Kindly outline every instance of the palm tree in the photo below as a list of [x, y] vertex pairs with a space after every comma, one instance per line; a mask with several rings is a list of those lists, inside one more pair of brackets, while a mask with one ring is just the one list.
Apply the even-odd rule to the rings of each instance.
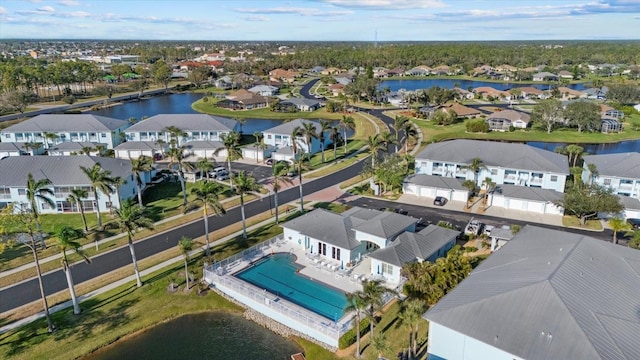
[[139, 206], [143, 207], [142, 194], [142, 186], [143, 184], [141, 174], [152, 171], [153, 167], [153, 159], [148, 156], [142, 155], [135, 159], [130, 159], [131, 163], [131, 170], [134, 177], [136, 181], [138, 202]]
[[[391, 145], [395, 144], [397, 146], [394, 135], [389, 131], [385, 131], [380, 134], [380, 138], [384, 145], [386, 149], [383, 150], [388, 151], [388, 147]], [[396, 147], [396, 151], [397, 153], [397, 149]]]
[[405, 132], [404, 133], [405, 153], [408, 153], [408, 150], [409, 140], [416, 137], [417, 133], [413, 125], [413, 122], [409, 120], [405, 123], [403, 128], [401, 129]]
[[253, 145], [256, 149], [256, 163], [258, 163], [258, 157], [259, 159], [258, 153], [260, 146], [262, 143], [261, 139], [262, 137], [262, 133], [259, 131], [255, 131], [253, 134], [255, 141]]
[[568, 154], [569, 160], [572, 164], [571, 166], [574, 167], [576, 166], [576, 163], [580, 156], [584, 151], [584, 148], [578, 145], [572, 144], [571, 145], [567, 145], [565, 148], [566, 153]]
[[292, 182], [289, 178], [285, 176], [289, 169], [288, 163], [284, 162], [277, 162], [272, 165], [273, 183], [274, 196], [275, 216], [275, 223], [278, 224], [279, 222], [279, 215], [278, 192], [280, 188], [280, 182], [285, 182], [292, 185]]
[[134, 246], [132, 238], [135, 231], [141, 228], [153, 229], [153, 225], [152, 220], [146, 217], [143, 208], [136, 204], [130, 199], [122, 202], [120, 208], [115, 210], [116, 218], [116, 222], [120, 230], [126, 232], [128, 239], [128, 243], [137, 283], [137, 287], [142, 287], [142, 282], [138, 268], [137, 263]]
[[184, 236], [178, 241], [178, 246], [183, 256], [184, 260], [185, 268], [185, 272], [186, 286], [185, 290], [189, 290], [189, 275], [188, 270], [189, 252], [193, 249], [194, 245], [192, 239], [188, 237]]
[[80, 212], [83, 223], [85, 233], [88, 233], [88, 227], [84, 210], [83, 200], [88, 197], [88, 190], [84, 188], [76, 188], [71, 190], [66, 200], [71, 203], [76, 203], [77, 206]]
[[361, 314], [363, 309], [366, 305], [364, 299], [364, 294], [360, 291], [353, 293], [347, 293], [346, 295], [348, 306], [345, 308], [345, 312], [355, 311], [355, 315], [356, 343], [356, 350], [355, 354], [356, 358], [361, 358], [360, 345], [360, 330]]
[[371, 334], [371, 346], [378, 354], [377, 360], [384, 359], [382, 353], [390, 350], [390, 347], [387, 341], [386, 337], [384, 333], [379, 333], [377, 334]]
[[243, 132], [243, 126], [246, 122], [246, 118], [244, 118], [234, 117], [233, 119], [238, 122], [238, 123], [240, 126], [239, 130], [239, 134], [242, 134]]
[[161, 155], [164, 159], [164, 156], [166, 141], [162, 139], [158, 139], [155, 141], [155, 145], [157, 145], [160, 149]]
[[476, 157], [472, 159], [471, 163], [467, 165], [462, 167], [463, 169], [467, 169], [472, 171], [474, 175], [474, 180], [477, 185], [478, 177], [480, 170], [488, 168], [483, 164], [483, 163], [481, 159], [477, 157]]
[[248, 174], [244, 171], [240, 171], [237, 175], [232, 175], [235, 181], [235, 191], [240, 197], [241, 209], [241, 213], [243, 232], [243, 238], [247, 241], [246, 222], [244, 204], [244, 195], [247, 194], [258, 191], [260, 189], [260, 185], [256, 181], [255, 176]]
[[477, 183], [472, 180], [464, 180], [461, 185], [466, 188], [468, 189], [467, 208], [469, 204], [469, 201], [475, 192], [477, 185], [475, 184]]
[[102, 144], [97, 144], [95, 147], [95, 151], [97, 152], [97, 156], [104, 156], [105, 152], [107, 149], [106, 145]]
[[[493, 181], [491, 177], [486, 177], [483, 181], [482, 186], [485, 187], [486, 193], [487, 194], [491, 193], [495, 189], [497, 184], [494, 182]], [[487, 196], [487, 195], [485, 195], [484, 201], [486, 206]]]
[[608, 224], [611, 228], [613, 232], [613, 242], [614, 244], [618, 244], [617, 233], [623, 231], [627, 231], [631, 230], [631, 226], [625, 219], [617, 217], [616, 217], [609, 219]]
[[326, 132], [331, 129], [331, 124], [329, 121], [325, 120], [320, 120], [320, 128], [317, 134], [317, 136], [320, 142], [321, 148], [321, 160], [323, 164], [325, 162], [324, 145], [325, 147]]
[[[200, 176], [209, 180], [209, 172], [214, 169], [214, 164], [211, 162], [206, 158], [200, 158], [196, 163], [196, 167], [200, 172]], [[204, 172], [204, 177], [203, 175]]]
[[309, 154], [303, 153], [304, 154], [299, 154], [295, 161], [296, 161], [296, 169], [299, 183], [299, 187], [300, 203], [301, 208], [300, 210], [303, 215], [304, 211], [303, 188], [302, 176], [302, 172], [309, 169], [309, 161], [310, 157]]
[[371, 157], [371, 165], [372, 169], [375, 169], [375, 162], [379, 151], [383, 151], [385, 149], [385, 145], [379, 134], [369, 135], [366, 144], [368, 147], [369, 154]]
[[55, 233], [58, 240], [57, 244], [62, 256], [62, 265], [67, 281], [73, 306], [73, 311], [76, 315], [80, 313], [80, 308], [77, 300], [70, 265], [67, 256], [67, 250], [71, 250], [82, 257], [86, 263], [90, 263], [91, 261], [89, 257], [84, 252], [80, 243], [74, 240], [82, 236], [82, 232], [69, 226], [64, 226]]
[[39, 153], [39, 149], [43, 147], [43, 144], [38, 142], [34, 142], [33, 144], [32, 142], [32, 147], [34, 151], [34, 155], [38, 153]]
[[163, 132], [165, 132], [169, 133], [171, 146], [174, 148], [180, 145], [180, 137], [182, 137], [186, 136], [186, 133], [181, 129], [176, 126], [171, 125], [173, 126], [168, 126], [163, 129]]
[[94, 148], [90, 146], [83, 146], [80, 151], [80, 153], [86, 155], [90, 155], [94, 150]]
[[353, 117], [349, 116], [344, 116], [344, 114], [341, 120], [340, 120], [337, 127], [343, 130], [344, 152], [346, 155], [347, 151], [347, 131], [350, 130], [354, 130], [355, 128], [355, 122]]
[[55, 208], [55, 202], [50, 198], [54, 196], [54, 191], [50, 188], [52, 184], [48, 178], [44, 178], [36, 181], [31, 173], [29, 172], [26, 187], [26, 195], [30, 205], [30, 211], [33, 215], [37, 231], [37, 236], [39, 239], [43, 248], [47, 248], [42, 234], [41, 225], [39, 219], [39, 213], [37, 200], [46, 204], [51, 208]]
[[417, 357], [417, 348], [418, 330], [419, 322], [425, 310], [425, 304], [423, 300], [419, 299], [410, 299], [404, 302], [399, 318], [409, 329], [409, 347], [412, 353], [412, 358]]
[[208, 221], [209, 213], [209, 209], [213, 210], [213, 215], [221, 215], [227, 213], [219, 201], [219, 195], [222, 190], [222, 188], [220, 184], [216, 182], [200, 181], [197, 186], [191, 189], [191, 194], [195, 196], [194, 202], [201, 202], [203, 207], [203, 217], [205, 230], [206, 250], [206, 256], [210, 256], [209, 227]]
[[102, 192], [104, 194], [111, 194], [114, 190], [114, 186], [115, 180], [111, 176], [111, 172], [107, 170], [103, 170], [100, 164], [96, 163], [90, 168], [80, 166], [81, 170], [88, 178], [93, 189], [94, 200], [96, 205], [97, 221], [98, 222], [97, 226], [99, 230], [103, 230], [101, 215], [99, 206], [98, 191]]
[[192, 164], [188, 162], [184, 161], [185, 157], [184, 151], [184, 147], [171, 147], [167, 153], [170, 159], [168, 166], [169, 169], [175, 169], [178, 175], [183, 195], [183, 206], [187, 206], [187, 200], [186, 187], [184, 175], [184, 170], [192, 170], [193, 168]]
[[376, 280], [364, 280], [362, 284], [363, 290], [362, 289], [363, 300], [365, 304], [365, 308], [367, 315], [370, 319], [370, 334], [373, 335], [374, 326], [376, 313], [382, 305], [382, 298], [385, 292], [385, 288], [382, 286], [380, 281]]
[[[222, 134], [221, 136], [223, 147], [216, 150], [216, 156], [221, 150], [226, 150], [226, 160], [228, 165], [228, 169], [230, 173], [232, 173], [231, 162], [242, 158], [242, 153], [240, 147], [240, 133], [233, 131], [227, 134]], [[230, 187], [233, 188], [233, 177], [229, 178], [230, 183]]]
[[406, 116], [398, 115], [394, 117], [394, 123], [393, 127], [395, 131], [395, 152], [398, 152], [398, 146], [400, 143], [400, 131], [405, 129], [406, 125], [409, 121], [409, 120]]
[[337, 161], [337, 145], [341, 138], [342, 137], [337, 127], [332, 127], [331, 126], [329, 135], [331, 142], [332, 140], [333, 148], [333, 155], [334, 161]]
[[26, 142], [22, 144], [22, 146], [28, 154], [30, 151], [33, 147], [33, 143], [31, 142]]
[[[57, 141], [60, 137], [58, 134], [50, 132], [46, 132], [45, 131], [44, 136], [46, 140], [45, 142], [46, 144], [46, 148], [48, 149], [53, 145], [55, 145], [56, 139]], [[51, 143], [48, 142], [51, 141]]]
[[586, 165], [588, 169], [590, 174], [590, 180], [589, 182], [591, 186], [595, 181], [596, 178], [598, 177], [599, 173], [595, 164], [591, 163], [590, 163]]
[[302, 127], [301, 130], [301, 134], [304, 138], [307, 149], [307, 152], [310, 156], [311, 154], [312, 139], [317, 138], [318, 138], [318, 136], [315, 124], [312, 122], [304, 122]]

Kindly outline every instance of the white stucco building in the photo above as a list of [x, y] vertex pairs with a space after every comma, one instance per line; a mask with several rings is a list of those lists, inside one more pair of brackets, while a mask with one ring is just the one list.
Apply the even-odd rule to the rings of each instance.
[[[583, 156], [584, 163], [583, 167], [582, 178], [583, 182], [588, 183], [593, 183], [613, 189], [615, 194], [636, 198], [640, 198], [640, 153], [636, 152], [595, 155], [589, 155]], [[597, 174], [592, 174], [589, 169], [589, 165], [595, 166]]]
[[[315, 137], [311, 137], [310, 148], [309, 150], [304, 136], [298, 136], [293, 140], [291, 136], [296, 127], [303, 129], [304, 124], [310, 123], [314, 125], [316, 134], [320, 131], [320, 126], [319, 122], [308, 120], [297, 119], [280, 124], [272, 128], [263, 131], [264, 139], [264, 143], [269, 146], [272, 146], [278, 149], [288, 147], [292, 147], [294, 140], [299, 152], [314, 154], [321, 151], [322, 147], [319, 139]], [[327, 147], [331, 142], [328, 132], [325, 133], [324, 148], [327, 149]], [[283, 158], [283, 160], [291, 160], [292, 158]]]

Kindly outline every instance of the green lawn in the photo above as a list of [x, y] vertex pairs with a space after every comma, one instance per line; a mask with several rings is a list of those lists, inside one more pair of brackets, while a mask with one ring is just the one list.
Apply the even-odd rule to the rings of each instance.
[[[179, 182], [165, 182], [153, 186], [147, 189], [143, 195], [143, 202], [149, 215], [154, 221], [158, 221], [164, 218], [180, 214], [183, 212], [183, 196]], [[196, 184], [188, 181], [186, 184], [187, 196], [187, 201], [191, 202], [196, 198], [191, 194], [191, 190]], [[223, 185], [224, 190], [219, 199], [222, 200], [233, 195], [227, 185]]]
[[191, 105], [193, 109], [199, 112], [215, 115], [235, 118], [250, 118], [273, 119], [288, 120], [300, 118], [307, 119], [321, 119], [338, 120], [342, 118], [343, 113], [329, 113], [324, 108], [311, 112], [282, 113], [271, 111], [269, 107], [252, 110], [243, 110], [235, 111], [216, 107], [214, 102], [211, 99], [206, 103], [200, 99]]

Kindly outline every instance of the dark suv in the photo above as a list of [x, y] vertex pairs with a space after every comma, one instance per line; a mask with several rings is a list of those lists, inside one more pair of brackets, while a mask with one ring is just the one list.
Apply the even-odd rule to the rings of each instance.
[[634, 218], [629, 218], [628, 220], [627, 218], [627, 223], [631, 225], [631, 226], [634, 230], [636, 229], [640, 229], [640, 219]]
[[437, 206], [443, 206], [447, 203], [447, 199], [446, 198], [441, 196], [437, 196], [434, 200], [433, 204]]

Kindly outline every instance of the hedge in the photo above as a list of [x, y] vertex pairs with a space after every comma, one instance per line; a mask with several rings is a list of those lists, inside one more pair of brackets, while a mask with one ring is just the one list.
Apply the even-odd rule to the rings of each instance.
[[[354, 325], [354, 327], [341, 336], [339, 340], [339, 349], [344, 349], [350, 346], [356, 342], [356, 330]], [[370, 320], [369, 318], [365, 318], [360, 321], [360, 335], [361, 337], [369, 331], [369, 326]]]

